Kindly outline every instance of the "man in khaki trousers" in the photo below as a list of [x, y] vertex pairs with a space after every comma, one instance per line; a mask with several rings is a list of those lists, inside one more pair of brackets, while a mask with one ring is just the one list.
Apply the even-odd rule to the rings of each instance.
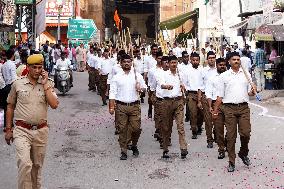
[[[7, 100], [8, 105], [7, 114], [7, 121], [6, 119], [7, 126], [5, 136], [5, 140], [9, 146], [13, 140], [16, 148], [18, 171], [18, 189], [41, 189], [41, 175], [43, 163], [46, 151], [47, 142], [49, 129], [47, 123], [47, 115], [48, 105], [55, 110], [58, 106], [58, 102], [57, 97], [53, 89], [55, 84], [48, 78], [48, 74], [43, 68], [43, 63], [44, 59], [42, 55], [36, 54], [29, 57], [27, 61], [29, 72], [28, 76], [22, 78], [15, 81], [13, 84]], [[13, 119], [15, 119], [15, 127], [12, 131]]]

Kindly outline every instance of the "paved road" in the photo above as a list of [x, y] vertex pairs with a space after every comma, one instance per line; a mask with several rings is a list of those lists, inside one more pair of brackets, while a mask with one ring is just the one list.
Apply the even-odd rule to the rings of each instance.
[[[186, 137], [189, 144], [189, 154], [187, 160], [181, 160], [176, 130], [173, 130], [173, 145], [170, 149], [172, 158], [167, 161], [161, 160], [162, 152], [159, 148], [159, 144], [153, 139], [154, 123], [146, 117], [147, 108], [146, 104], [142, 105], [142, 127], [143, 131], [139, 143], [139, 148], [141, 155], [137, 158], [133, 158], [130, 152], [128, 161], [119, 161], [120, 152], [117, 138], [114, 134], [113, 117], [109, 115], [107, 107], [102, 107], [100, 99], [95, 93], [87, 91], [87, 73], [74, 73], [75, 86], [67, 96], [60, 96], [60, 107], [56, 110], [49, 110], [49, 121], [51, 125], [48, 150], [43, 173], [43, 182], [44, 188], [51, 189], [119, 189], [123, 188], [136, 189], [159, 189], [169, 188], [176, 189], [238, 188], [242, 189], [269, 188], [284, 188], [284, 119], [272, 118], [258, 115], [263, 110], [251, 104], [252, 126], [252, 135], [250, 144], [252, 165], [249, 169], [243, 165], [239, 158], [236, 162], [236, 170], [233, 174], [227, 173], [226, 169], [228, 158], [221, 160], [217, 160], [217, 145], [212, 149], [207, 149], [205, 133], [197, 140], [192, 140], [188, 123], [185, 124], [186, 130]], [[17, 186], [16, 182], [17, 172], [14, 147], [6, 146], [4, 140], [0, 140], [1, 151], [0, 178], [1, 182], [0, 189], [13, 189]], [[283, 108], [268, 103], [257, 103], [263, 106], [267, 107], [270, 115], [284, 116]], [[238, 141], [236, 149], [240, 146]]]

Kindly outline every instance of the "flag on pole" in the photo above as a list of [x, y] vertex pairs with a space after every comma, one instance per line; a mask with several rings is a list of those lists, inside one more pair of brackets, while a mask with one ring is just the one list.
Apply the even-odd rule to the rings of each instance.
[[118, 14], [118, 10], [116, 9], [114, 13], [114, 19], [117, 29], [120, 30], [120, 25], [121, 21], [119, 15]]
[[205, 0], [205, 4], [206, 6], [209, 2], [209, 0]]

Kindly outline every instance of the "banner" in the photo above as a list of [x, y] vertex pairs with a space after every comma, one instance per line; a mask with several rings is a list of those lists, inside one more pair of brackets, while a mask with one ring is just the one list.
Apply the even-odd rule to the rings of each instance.
[[46, 30], [46, 11], [45, 7], [46, 3], [47, 0], [42, 0], [38, 3], [37, 3], [36, 7], [36, 11], [37, 13], [35, 17], [35, 24], [36, 32], [37, 36], [38, 36]]
[[62, 17], [72, 17], [72, 8], [73, 10], [72, 1], [70, 0], [66, 0], [59, 2], [58, 0], [57, 2], [53, 0], [47, 0], [46, 5], [46, 16], [49, 17], [57, 17], [58, 15], [58, 6], [61, 5], [63, 6], [60, 15]]

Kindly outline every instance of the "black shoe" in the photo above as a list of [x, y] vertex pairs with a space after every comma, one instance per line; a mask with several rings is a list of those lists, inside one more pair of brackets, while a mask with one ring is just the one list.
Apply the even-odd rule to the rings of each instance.
[[189, 122], [190, 120], [187, 116], [185, 119], [185, 122]]
[[70, 87], [73, 87], [73, 84], [71, 84]]
[[169, 140], [168, 146], [172, 146], [171, 139], [170, 137]]
[[102, 107], [103, 106], [107, 105], [106, 101], [105, 103], [104, 101], [103, 103]]
[[219, 152], [218, 159], [224, 159], [225, 157], [225, 152]]
[[227, 171], [230, 172], [234, 172], [235, 170], [235, 165], [233, 163], [229, 162], [229, 164], [227, 168]]
[[138, 157], [139, 155], [139, 151], [137, 147], [138, 146], [132, 146], [131, 151], [132, 149], [133, 155], [133, 156]]
[[188, 154], [188, 151], [186, 149], [182, 149], [181, 152], [181, 159], [185, 159]]
[[142, 97], [141, 99], [141, 103], [144, 103], [144, 99]]
[[163, 154], [162, 158], [168, 159], [169, 158], [170, 158], [168, 154], [169, 153], [168, 149], [167, 151], [164, 151]]
[[242, 156], [239, 154], [237, 155], [241, 158], [243, 162], [246, 166], [250, 166], [251, 164], [250, 159], [246, 156]]
[[159, 138], [159, 134], [157, 130], [156, 130], [154, 134], [154, 137], [157, 141]]
[[127, 154], [123, 152], [121, 152], [121, 155], [120, 160], [127, 160]]
[[152, 112], [148, 111], [148, 118], [151, 119], [152, 117]]
[[118, 136], [119, 132], [116, 128], [115, 133], [116, 136], [117, 134]]
[[94, 90], [92, 88], [88, 88], [89, 91]]
[[208, 148], [213, 148], [213, 142], [208, 142], [207, 147]]
[[132, 144], [128, 144], [127, 147], [128, 150], [132, 150]]
[[197, 135], [201, 135], [202, 133], [202, 129], [198, 129], [197, 134]]
[[195, 134], [193, 134], [192, 137], [192, 139], [197, 139], [197, 135]]
[[160, 149], [163, 149], [163, 144], [164, 143], [160, 142]]

